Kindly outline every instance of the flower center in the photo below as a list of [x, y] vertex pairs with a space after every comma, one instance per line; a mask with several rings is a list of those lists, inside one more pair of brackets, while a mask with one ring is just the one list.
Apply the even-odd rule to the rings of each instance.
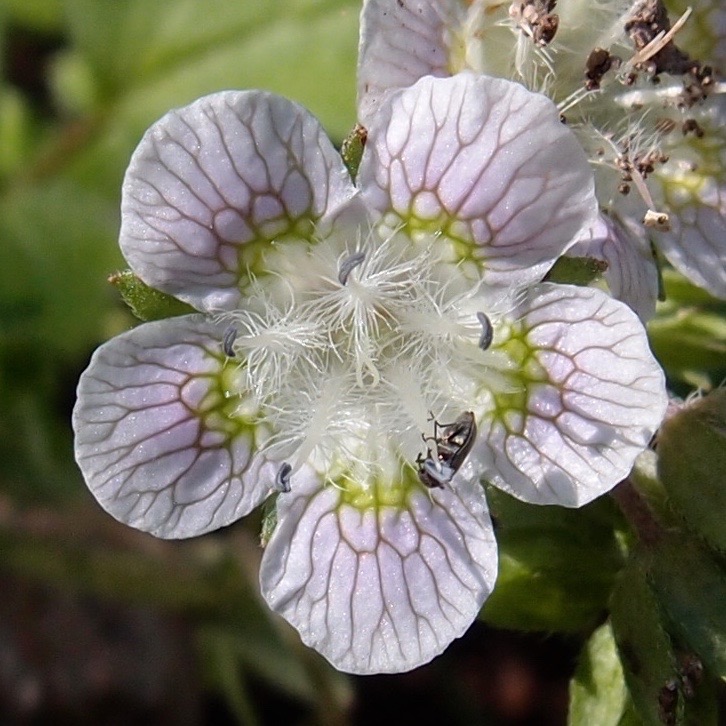
[[422, 436], [432, 434], [432, 416], [441, 421], [451, 420], [492, 396], [506, 390], [510, 358], [497, 349], [496, 330], [503, 303], [465, 276], [460, 266], [444, 260], [435, 239], [414, 243], [398, 231], [383, 241], [374, 231], [367, 234], [334, 234], [314, 244], [290, 243], [272, 247], [264, 259], [267, 273], [251, 282], [244, 307], [233, 314], [234, 335], [226, 336], [226, 343], [241, 361], [246, 398], [254, 397], [261, 417], [274, 431], [266, 446], [270, 456], [290, 463], [293, 472], [306, 461], [344, 488], [356, 487], [365, 492], [387, 483], [410, 481], [417, 455], [426, 449]]

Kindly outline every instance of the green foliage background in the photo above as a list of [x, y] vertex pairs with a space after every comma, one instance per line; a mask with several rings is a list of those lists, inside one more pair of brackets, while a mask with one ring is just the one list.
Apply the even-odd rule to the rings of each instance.
[[[360, 0], [0, 0], [0, 582], [21, 580], [131, 606], [151, 606], [181, 618], [190, 631], [200, 686], [220, 696], [226, 713], [244, 723], [264, 723], [264, 712], [254, 686], [298, 705], [300, 718], [313, 723], [345, 723], [360, 685], [335, 672], [260, 604], [256, 585], [259, 515], [222, 533], [186, 543], [162, 543], [117, 525], [94, 504], [72, 459], [70, 419], [75, 383], [95, 347], [135, 322], [107, 277], [125, 267], [117, 246], [121, 181], [129, 156], [146, 128], [168, 109], [224, 88], [265, 88], [298, 101], [316, 114], [338, 144], [355, 122], [355, 82]], [[491, 626], [543, 632], [564, 632], [576, 648], [595, 632], [583, 653], [573, 691], [572, 722], [597, 723], [635, 723], [614, 644], [630, 624], [598, 628], [633, 541], [623, 518], [609, 499], [576, 512], [525, 506], [493, 491], [489, 500], [500, 527], [501, 579], [482, 616]], [[683, 395], [698, 386], [710, 388], [726, 378], [726, 308], [666, 269], [666, 300], [649, 329], [654, 350], [666, 367], [672, 389]], [[427, 677], [450, 696], [452, 705], [437, 711], [459, 724], [481, 716], [452, 674], [448, 653]]]

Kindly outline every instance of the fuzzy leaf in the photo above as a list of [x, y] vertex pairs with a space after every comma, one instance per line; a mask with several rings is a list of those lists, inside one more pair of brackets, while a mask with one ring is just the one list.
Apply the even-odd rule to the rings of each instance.
[[664, 424], [659, 435], [658, 474], [674, 505], [692, 529], [707, 540], [710, 545], [721, 550], [726, 550], [726, 454], [726, 390], [720, 389], [685, 407]]
[[670, 639], [661, 622], [662, 617], [657, 599], [646, 579], [646, 571], [640, 558], [631, 561], [622, 573], [611, 598], [611, 621], [614, 636], [623, 665], [626, 682], [638, 714], [646, 726], [660, 726], [664, 723], [676, 723], [665, 719], [674, 717], [681, 701], [674, 653]]
[[661, 542], [650, 558], [650, 573], [654, 589], [669, 620], [672, 632], [703, 661], [704, 665], [718, 677], [726, 677], [726, 579], [726, 573], [720, 563], [695, 541], [674, 535]]
[[143, 321], [157, 320], [195, 312], [192, 307], [178, 300], [172, 296], [151, 288], [143, 282], [129, 269], [110, 276], [108, 280], [110, 284], [117, 288], [123, 299], [136, 317]]

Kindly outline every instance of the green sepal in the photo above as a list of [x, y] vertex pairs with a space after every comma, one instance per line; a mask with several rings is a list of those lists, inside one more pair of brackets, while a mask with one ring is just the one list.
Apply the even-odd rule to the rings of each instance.
[[719, 389], [704, 397], [689, 404], [665, 422], [658, 435], [658, 474], [674, 508], [681, 514], [688, 526], [705, 539], [712, 547], [726, 551], [726, 390]]
[[608, 265], [604, 261], [588, 257], [576, 257], [564, 256], [559, 258], [543, 279], [548, 282], [586, 286], [600, 278], [607, 269]]
[[671, 640], [663, 625], [663, 616], [656, 596], [647, 580], [647, 569], [639, 556], [635, 556], [625, 567], [613, 591], [611, 599], [611, 621], [614, 638], [622, 661], [625, 678], [636, 711], [645, 726], [662, 726], [665, 722], [674, 724], [682, 722], [682, 697], [675, 655]]
[[265, 500], [262, 509], [262, 520], [260, 534], [260, 543], [263, 548], [266, 547], [277, 525], [277, 499], [278, 495], [272, 495]]
[[607, 623], [597, 628], [584, 647], [569, 689], [570, 698], [568, 720], [568, 726], [619, 726], [628, 706], [628, 691], [625, 683], [623, 669], [614, 640], [611, 625]]
[[348, 134], [341, 145], [341, 155], [352, 179], [356, 178], [362, 157], [367, 137], [367, 130], [358, 123]]
[[648, 568], [653, 590], [669, 623], [669, 630], [682, 646], [699, 658], [707, 670], [717, 677], [726, 678], [726, 571], [721, 560], [698, 542], [681, 534], [670, 532], [648, 552]]
[[197, 312], [193, 307], [180, 301], [172, 296], [150, 287], [143, 282], [129, 269], [110, 276], [108, 280], [120, 293], [122, 298], [136, 317], [143, 321], [158, 320]]
[[614, 523], [618, 516], [611, 501], [604, 498], [577, 510], [554, 506], [545, 507], [523, 503], [490, 486], [486, 495], [495, 524], [499, 553], [499, 572], [496, 586], [479, 616], [490, 625], [511, 629], [571, 632], [593, 627], [606, 609], [608, 597], [614, 580], [623, 563], [622, 554], [615, 532]]

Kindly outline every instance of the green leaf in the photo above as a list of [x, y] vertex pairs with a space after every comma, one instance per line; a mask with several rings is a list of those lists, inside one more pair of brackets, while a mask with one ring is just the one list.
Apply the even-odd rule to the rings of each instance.
[[[0, 350], [0, 366], [5, 374], [0, 380], [0, 398], [3, 402], [3, 413], [0, 419], [0, 460], [2, 464], [2, 493], [25, 505], [37, 505], [41, 502], [47, 506], [57, 506], [64, 498], [74, 498], [83, 493], [82, 479], [72, 456], [72, 439], [66, 416], [54, 415], [48, 404], [69, 393], [65, 390], [59, 392], [59, 377], [66, 372], [52, 359], [39, 359], [31, 353], [24, 354], [6, 348]], [[64, 384], [68, 378], [60, 378]]]
[[143, 282], [130, 270], [125, 270], [109, 277], [108, 282], [119, 290], [124, 302], [128, 305], [135, 316], [143, 321], [163, 319], [179, 315], [197, 312], [194, 308], [178, 300], [172, 296], [150, 287]]
[[649, 335], [654, 353], [663, 364], [670, 375], [687, 381], [690, 371], [710, 371], [712, 380], [719, 381], [722, 374], [726, 369], [726, 318], [723, 313], [705, 311], [694, 308], [682, 308], [677, 312], [671, 315], [658, 316], [649, 323]]
[[0, 200], [0, 342], [13, 346], [26, 345], [40, 352], [74, 358], [99, 340], [107, 337], [107, 315], [114, 302], [113, 293], [105, 281], [109, 271], [117, 267], [121, 259], [116, 240], [118, 220], [117, 205], [66, 179], [58, 179], [47, 184], [31, 186], [18, 186]]
[[331, 134], [340, 140], [355, 121], [355, 71], [360, 3], [354, 0], [267, 0], [263, 3], [183, 0], [66, 0], [71, 32], [75, 45], [97, 76], [102, 98], [114, 104], [114, 122], [127, 123], [135, 136], [166, 111], [210, 92], [228, 88], [262, 88], [285, 95], [299, 102], [320, 117]]
[[628, 699], [628, 692], [625, 684], [623, 670], [617, 651], [610, 624], [606, 623], [595, 631], [585, 646], [570, 686], [570, 700], [568, 722], [569, 726], [618, 726], [625, 712]]
[[235, 647], [226, 631], [208, 630], [202, 630], [200, 638], [204, 659], [204, 673], [208, 687], [221, 693], [238, 722], [250, 726], [257, 726], [260, 722], [252, 702], [245, 678], [239, 665], [236, 655]]
[[726, 573], [720, 561], [710, 552], [691, 539], [672, 532], [650, 552], [648, 565], [653, 588], [669, 621], [669, 628], [679, 641], [702, 660], [707, 669], [720, 678], [726, 678]]
[[687, 307], [691, 308], [696, 307], [703, 310], [716, 311], [723, 310], [725, 302], [714, 297], [704, 289], [695, 285], [673, 268], [666, 267], [661, 271], [666, 292], [667, 303], [659, 308], [670, 312]]
[[654, 352], [672, 379], [685, 382], [691, 387], [704, 387], [709, 389], [726, 377], [726, 302], [715, 298], [686, 280], [672, 270], [664, 269], [666, 302], [658, 306], [657, 315], [648, 325], [649, 335]]
[[[210, 623], [201, 628], [201, 643], [207, 657], [212, 659], [214, 685], [228, 697], [239, 715], [245, 710], [251, 710], [249, 703], [235, 691], [239, 688], [245, 688], [245, 681], [251, 676], [300, 701], [326, 708], [329, 713], [343, 713], [351, 703], [350, 682], [344, 674], [338, 672], [318, 654], [301, 644], [296, 634], [292, 635], [286, 625], [281, 629], [273, 627], [271, 620], [274, 616], [267, 611], [263, 613], [258, 608], [245, 613], [234, 623]], [[245, 717], [240, 723], [248, 723]], [[293, 637], [283, 637], [287, 633]]]
[[665, 422], [658, 435], [658, 474], [674, 506], [692, 529], [707, 540], [710, 545], [721, 550], [726, 550], [726, 389], [719, 389], [698, 400], [692, 401], [684, 408]]
[[676, 663], [671, 641], [661, 621], [662, 615], [658, 601], [646, 580], [646, 569], [637, 555], [628, 564], [621, 575], [611, 597], [611, 621], [613, 633], [621, 659], [628, 689], [638, 714], [646, 726], [660, 726], [664, 723], [676, 723], [679, 711], [682, 707]]
[[611, 502], [604, 499], [577, 510], [553, 506], [547, 507], [525, 504], [491, 487], [487, 494], [495, 523], [499, 554], [499, 573], [495, 589], [485, 605], [481, 615], [485, 621], [498, 627], [528, 630], [578, 631], [594, 624], [604, 611], [613, 581], [622, 564], [622, 554], [612, 525], [616, 519]]

